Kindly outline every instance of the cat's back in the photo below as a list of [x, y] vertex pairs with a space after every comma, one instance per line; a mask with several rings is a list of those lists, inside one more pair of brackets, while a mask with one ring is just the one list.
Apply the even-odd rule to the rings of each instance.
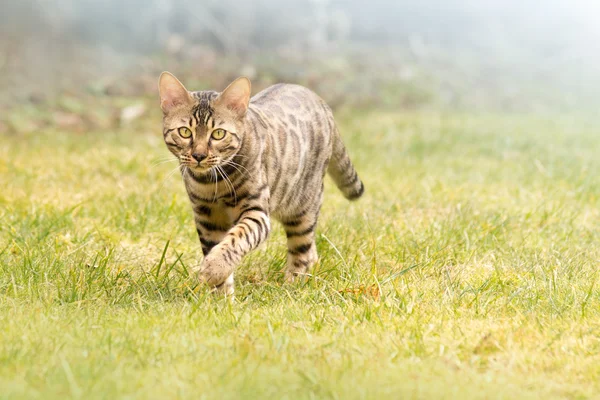
[[268, 87], [255, 95], [250, 101], [252, 105], [265, 109], [271, 109], [287, 111], [293, 111], [298, 113], [307, 112], [318, 112], [323, 111], [324, 107], [327, 108], [324, 101], [315, 93], [311, 90], [301, 85], [285, 83], [280, 83]]
[[270, 191], [270, 213], [278, 219], [290, 219], [308, 206], [317, 208], [321, 200], [323, 177], [328, 166], [336, 134], [335, 124], [331, 110], [319, 96], [305, 87], [294, 84], [276, 84], [261, 91], [251, 99], [249, 111], [252, 119], [256, 118], [257, 123], [251, 123], [257, 134], [265, 139], [265, 144], [262, 159]]

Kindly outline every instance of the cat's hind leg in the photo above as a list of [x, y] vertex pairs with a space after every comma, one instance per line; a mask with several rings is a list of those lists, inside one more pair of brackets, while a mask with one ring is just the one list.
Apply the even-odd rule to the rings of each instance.
[[317, 225], [318, 213], [318, 207], [316, 212], [310, 212], [295, 218], [287, 219], [281, 221], [287, 236], [287, 267], [285, 275], [286, 281], [290, 282], [294, 281], [297, 277], [306, 276], [309, 272], [312, 266], [318, 261], [318, 257], [315, 240], [315, 230]]

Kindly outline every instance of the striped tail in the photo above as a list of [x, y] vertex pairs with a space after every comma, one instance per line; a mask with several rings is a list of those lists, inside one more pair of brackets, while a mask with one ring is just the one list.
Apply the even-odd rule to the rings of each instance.
[[328, 172], [336, 185], [346, 198], [350, 200], [355, 200], [361, 197], [364, 192], [364, 186], [358, 175], [342, 141], [337, 128], [335, 128], [333, 142], [332, 156], [328, 168]]

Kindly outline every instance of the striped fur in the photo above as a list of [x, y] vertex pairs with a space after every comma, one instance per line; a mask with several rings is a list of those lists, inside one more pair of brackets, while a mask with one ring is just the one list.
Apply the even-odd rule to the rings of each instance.
[[205, 257], [199, 271], [201, 280], [229, 294], [233, 294], [233, 271], [243, 256], [261, 244], [269, 235], [272, 217], [281, 222], [286, 232], [288, 248], [286, 279], [292, 280], [299, 275], [306, 274], [318, 258], [315, 243], [315, 231], [323, 196], [324, 174], [328, 172], [345, 197], [351, 200], [359, 198], [365, 190], [340, 138], [331, 110], [324, 101], [308, 89], [297, 85], [283, 84], [274, 85], [259, 93], [250, 100], [250, 82], [244, 78], [237, 79], [221, 94], [211, 91], [189, 92], [171, 74], [163, 73], [159, 86], [163, 111], [163, 135], [168, 148], [180, 161], [184, 182], [193, 210], [196, 227]]

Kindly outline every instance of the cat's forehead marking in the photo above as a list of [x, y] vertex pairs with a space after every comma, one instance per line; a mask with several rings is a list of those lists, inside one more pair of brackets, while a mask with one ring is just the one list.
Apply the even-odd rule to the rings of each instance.
[[197, 105], [193, 111], [193, 114], [197, 124], [207, 125], [208, 122], [214, 111], [210, 104], [213, 99], [217, 97], [217, 92], [209, 91], [203, 91], [199, 92], [194, 92], [193, 95], [198, 101]]

